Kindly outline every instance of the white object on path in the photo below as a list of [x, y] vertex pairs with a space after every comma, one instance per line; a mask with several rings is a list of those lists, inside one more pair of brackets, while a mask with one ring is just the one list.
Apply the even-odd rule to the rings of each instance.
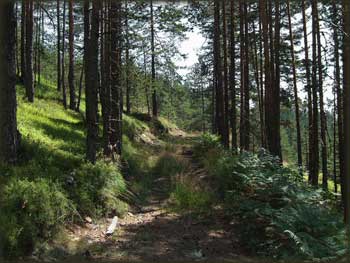
[[111, 223], [106, 232], [106, 236], [111, 236], [114, 232], [118, 224], [118, 217], [116, 216], [115, 215]]

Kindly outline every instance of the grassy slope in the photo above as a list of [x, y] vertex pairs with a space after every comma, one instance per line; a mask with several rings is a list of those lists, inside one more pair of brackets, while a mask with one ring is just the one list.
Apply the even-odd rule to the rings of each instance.
[[[20, 86], [18, 100], [18, 128], [22, 135], [23, 142], [27, 151], [33, 151], [28, 158], [32, 158], [40, 164], [46, 173], [45, 175], [61, 177], [65, 173], [69, 172], [82, 162], [84, 158], [85, 138], [85, 130], [82, 115], [78, 113], [69, 110], [65, 110], [55, 99], [57, 95], [53, 87], [49, 87], [46, 93], [39, 89], [39, 95], [34, 104], [30, 104], [23, 99], [21, 87]], [[53, 168], [58, 171], [45, 171], [45, 168]], [[20, 166], [20, 168], [24, 168], [29, 163], [25, 163], [24, 167]]]
[[[42, 86], [36, 88], [36, 98], [33, 104], [27, 102], [24, 96], [24, 89], [21, 85], [17, 87], [18, 103], [18, 128], [22, 137], [20, 155], [20, 160], [17, 166], [0, 165], [0, 178], [0, 208], [1, 212], [0, 217], [0, 240], [4, 239], [6, 253], [10, 255], [19, 255], [30, 252], [31, 248], [40, 240], [49, 238], [56, 226], [71, 220], [72, 216], [76, 219], [91, 211], [90, 216], [99, 216], [103, 212], [119, 210], [125, 211], [125, 205], [121, 204], [117, 198], [121, 193], [127, 195], [124, 181], [117, 165], [109, 162], [101, 161], [94, 167], [85, 162], [85, 131], [84, 114], [64, 109], [59, 99], [60, 95], [55, 86], [43, 79]], [[133, 167], [135, 173], [143, 170], [143, 166], [148, 166], [148, 161], [144, 156], [148, 154], [147, 147], [140, 148], [133, 140], [137, 133], [141, 133], [150, 129], [146, 124], [129, 116], [125, 116], [124, 121], [125, 133], [130, 137], [124, 136], [124, 153], [126, 157], [126, 162]], [[62, 206], [56, 204], [58, 197], [62, 197]], [[48, 228], [44, 232], [39, 231], [44, 224]], [[73, 183], [69, 183], [70, 178], [74, 179]], [[83, 101], [82, 101], [81, 109], [85, 106]]]
[[[86, 128], [84, 118], [84, 99], [82, 99], [79, 113], [64, 108], [60, 100], [61, 94], [56, 89], [55, 85], [43, 78], [41, 86], [36, 88], [36, 98], [33, 104], [27, 102], [23, 86], [17, 86], [18, 112], [18, 128], [22, 137], [19, 163], [15, 166], [0, 165], [0, 173], [7, 176], [0, 176], [0, 208], [3, 212], [0, 216], [0, 239], [5, 240], [5, 249], [8, 249], [7, 254], [16, 256], [28, 253], [38, 241], [50, 238], [57, 226], [70, 222], [72, 218], [79, 220], [83, 215], [96, 216], [102, 216], [110, 211], [125, 212], [125, 207], [116, 197], [124, 195], [122, 199], [134, 198], [142, 204], [149, 192], [149, 187], [159, 166], [161, 153], [166, 147], [166, 143], [160, 139], [163, 132], [177, 127], [163, 118], [158, 121], [143, 121], [135, 117], [124, 115], [123, 122], [123, 160], [124, 166], [123, 175], [129, 182], [129, 189], [135, 194], [130, 196], [117, 164], [102, 160], [94, 167], [85, 162]], [[41, 233], [40, 229], [44, 224], [47, 229]], [[60, 199], [60, 205], [56, 204], [56, 199]], [[69, 183], [72, 177], [74, 182]]]

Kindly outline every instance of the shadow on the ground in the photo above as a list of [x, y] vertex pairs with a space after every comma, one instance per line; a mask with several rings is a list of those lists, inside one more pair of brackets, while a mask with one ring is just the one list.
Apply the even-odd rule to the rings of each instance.
[[210, 217], [203, 219], [193, 217], [190, 215], [177, 215], [169, 213], [165, 215], [160, 214], [156, 215], [151, 221], [146, 219], [140, 223], [131, 224], [124, 227], [112, 238], [100, 243], [93, 243], [86, 249], [92, 257], [137, 261], [160, 261], [207, 260], [213, 261], [224, 260], [232, 260], [245, 255], [245, 253], [234, 234], [236, 232], [235, 226], [230, 224], [228, 220], [221, 216]]

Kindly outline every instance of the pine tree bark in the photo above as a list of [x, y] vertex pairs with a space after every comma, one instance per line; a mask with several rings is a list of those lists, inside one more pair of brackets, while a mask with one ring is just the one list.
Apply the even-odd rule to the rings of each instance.
[[15, 3], [15, 15], [16, 23], [15, 30], [15, 34], [16, 52], [15, 58], [16, 62], [16, 75], [19, 81], [21, 81], [20, 63], [20, 58], [19, 56], [20, 52], [18, 52], [18, 45], [19, 47], [18, 40], [18, 22], [16, 21], [20, 20], [18, 18], [18, 7], [19, 3], [17, 0]]
[[228, 84], [228, 61], [227, 40], [227, 31], [226, 10], [226, 0], [222, 0], [222, 23], [223, 31], [222, 29], [223, 49], [223, 72], [224, 102], [224, 123], [223, 138], [223, 142], [224, 146], [228, 148], [229, 146], [229, 96], [228, 91], [229, 93]]
[[121, 31], [120, 17], [121, 3], [113, 1], [111, 3], [110, 15], [111, 25], [111, 57], [114, 59], [111, 59], [111, 94], [112, 98], [111, 109], [111, 143], [114, 150], [117, 155], [121, 155], [122, 145], [122, 102], [121, 79], [121, 48], [120, 44], [121, 38]]
[[344, 196], [343, 200], [345, 200], [344, 206], [345, 210], [345, 214], [344, 218], [349, 230], [350, 226], [350, 170], [350, 2], [346, 0], [343, 0], [343, 17], [344, 21], [343, 56], [343, 73], [344, 99], [343, 103], [344, 115], [344, 171]]
[[25, 43], [25, 39], [26, 33], [25, 35], [26, 21], [26, 0], [22, 0], [21, 5], [21, 41], [20, 45], [21, 71], [21, 81], [24, 85], [26, 69], [25, 62], [25, 56], [26, 56], [25, 52], [26, 48]]
[[[341, 88], [340, 67], [339, 43], [338, 26], [339, 23], [338, 12], [339, 11], [336, 4], [336, 0], [332, 0], [333, 26], [334, 49], [334, 53], [335, 69], [334, 74], [335, 86], [337, 102], [336, 101], [337, 107], [333, 110], [337, 110], [337, 118], [338, 140], [338, 144], [337, 144], [339, 160], [339, 175], [341, 182], [341, 190], [343, 193], [343, 189], [344, 183], [343, 181], [344, 177], [344, 141], [343, 118], [343, 114], [342, 110], [343, 106], [342, 100], [343, 96]], [[344, 194], [341, 195], [344, 196]]]
[[274, 21], [275, 27], [274, 40], [273, 40], [272, 10], [272, 0], [271, 0], [269, 5], [270, 9], [270, 24], [271, 46], [270, 44], [272, 62], [271, 63], [274, 73], [272, 76], [273, 82], [272, 89], [273, 87], [273, 115], [272, 122], [273, 132], [273, 136], [275, 140], [272, 152], [275, 152], [275, 155], [279, 157], [279, 158], [282, 163], [282, 154], [280, 132], [280, 72], [280, 48], [281, 44], [280, 35], [281, 22], [280, 13], [280, 0], [275, 0], [275, 16]]
[[244, 134], [246, 133], [245, 126], [245, 119], [244, 121], [245, 115], [244, 99], [245, 91], [244, 93], [245, 87], [245, 72], [244, 74], [245, 66], [245, 52], [244, 44], [245, 46], [244, 29], [244, 10], [243, 1], [241, 0], [239, 2], [239, 12], [240, 30], [239, 28], [240, 34], [239, 33], [240, 41], [240, 141], [240, 148], [243, 149], [245, 148], [245, 138]]
[[65, 53], [66, 27], [66, 4], [67, 0], [64, 0], [63, 11], [63, 27], [62, 46], [62, 55], [61, 70], [61, 74], [62, 92], [62, 99], [64, 108], [67, 108], [67, 98], [66, 91], [65, 72]]
[[328, 166], [327, 149], [327, 136], [326, 138], [327, 125], [326, 114], [324, 109], [323, 88], [323, 78], [322, 57], [321, 44], [319, 16], [318, 11], [317, 2], [316, 0], [315, 12], [317, 39], [317, 51], [318, 79], [319, 100], [320, 112], [320, 116], [321, 132], [320, 130], [321, 138], [321, 146], [322, 168], [322, 183], [323, 189], [328, 190], [328, 169], [327, 164]]
[[[143, 41], [142, 47], [143, 59], [143, 63], [144, 77], [146, 81], [147, 79], [147, 65], [146, 54], [145, 45]], [[145, 90], [146, 103], [147, 107], [147, 112], [150, 117], [151, 114], [151, 108], [149, 96], [148, 86], [147, 82], [144, 86]]]
[[68, 75], [69, 89], [70, 99], [69, 108], [72, 110], [76, 110], [76, 100], [75, 91], [74, 62], [74, 4], [73, 0], [69, 0], [69, 71]]
[[248, 151], [250, 146], [250, 107], [249, 103], [250, 99], [250, 94], [249, 85], [250, 87], [249, 78], [249, 40], [248, 21], [248, 17], [247, 4], [245, 1], [243, 5], [244, 15], [244, 58], [245, 56], [244, 63], [244, 102], [243, 100], [244, 106], [244, 120], [243, 118], [244, 124], [244, 128], [245, 132], [243, 135], [244, 141], [244, 145], [243, 149]]
[[235, 76], [236, 72], [235, 57], [235, 13], [235, 2], [236, 1], [232, 0], [230, 2], [230, 20], [231, 24], [230, 28], [230, 77], [229, 75], [230, 80], [231, 102], [231, 118], [230, 122], [231, 126], [231, 142], [232, 148], [235, 152], [237, 149], [237, 132], [236, 121], [237, 117], [236, 102], [236, 80]]
[[26, 92], [26, 98], [27, 96], [29, 102], [34, 102], [34, 82], [33, 59], [33, 32], [34, 28], [33, 13], [33, 0], [28, 0], [25, 5], [26, 7], [26, 38], [25, 42], [26, 46], [25, 51], [25, 67], [26, 65], [25, 74], [25, 83], [24, 81]]
[[[45, 28], [45, 23], [44, 11], [42, 7], [41, 9], [41, 23], [39, 41], [40, 44], [39, 45], [38, 63], [38, 84], [40, 87], [41, 83], [41, 69], [42, 67], [41, 62], [42, 60], [41, 56], [43, 52], [43, 48], [45, 43], [44, 44]], [[44, 3], [41, 4], [44, 5]]]
[[271, 81], [270, 74], [270, 58], [269, 49], [268, 28], [266, 8], [266, 1], [264, 0], [260, 0], [259, 4], [260, 14], [262, 29], [263, 44], [264, 58], [264, 70], [265, 80], [264, 84], [265, 88], [265, 126], [266, 130], [265, 135], [266, 133], [267, 146], [269, 150], [270, 148], [271, 134], [267, 127], [271, 125], [268, 123], [270, 120], [270, 116], [269, 118], [268, 113], [271, 109], [270, 104], [270, 96], [271, 98], [270, 91], [271, 93], [270, 85]]
[[220, 2], [216, 1], [214, 4], [214, 62], [214, 72], [215, 86], [215, 90], [216, 98], [215, 96], [216, 112], [215, 114], [217, 127], [217, 132], [220, 137], [222, 143], [224, 144], [224, 131], [225, 127], [224, 118], [224, 97], [223, 90], [224, 92], [222, 73], [221, 55], [220, 40], [220, 11]]
[[0, 6], [0, 81], [1, 79], [0, 93], [0, 162], [11, 163], [15, 163], [17, 160], [17, 155], [19, 144], [19, 134], [17, 130], [16, 107], [16, 80], [15, 49], [16, 45], [15, 38], [15, 30], [16, 22], [14, 8], [14, 1], [1, 1]]
[[264, 111], [265, 113], [264, 104], [264, 94], [263, 75], [263, 45], [262, 26], [261, 17], [259, 14], [259, 61], [260, 81], [260, 94], [257, 95], [260, 97], [261, 106], [260, 104], [260, 110], [261, 132], [261, 143], [262, 147], [266, 149], [267, 145], [266, 142], [266, 138], [265, 129], [266, 131], [265, 122], [265, 118]]
[[151, 22], [151, 54], [152, 80], [151, 84], [152, 96], [152, 113], [154, 117], [158, 117], [158, 109], [157, 94], [155, 86], [155, 41], [154, 22], [154, 15], [153, 4], [153, 0], [150, 0], [150, 4], [151, 18], [150, 16]]
[[102, 78], [103, 81], [101, 89], [101, 96], [103, 127], [103, 141], [104, 155], [108, 156], [111, 154], [110, 135], [111, 123], [110, 125], [111, 119], [111, 94], [110, 77], [111, 79], [110, 70], [111, 47], [110, 20], [109, 14], [110, 8], [110, 1], [107, 1], [106, 3], [103, 20], [104, 27], [103, 28], [103, 40], [101, 44], [103, 45], [103, 50], [104, 54], [104, 58], [101, 62], [103, 67], [103, 71]]
[[301, 133], [300, 118], [299, 101], [297, 84], [296, 67], [295, 57], [294, 46], [294, 37], [292, 27], [290, 9], [290, 2], [291, 1], [287, 0], [287, 9], [288, 21], [289, 33], [291, 49], [292, 69], [293, 75], [293, 81], [294, 99], [295, 111], [295, 115], [297, 138], [297, 151], [298, 165], [300, 172], [301, 174], [302, 172], [302, 164], [303, 166], [302, 157], [302, 144]]
[[336, 104], [337, 98], [336, 91], [336, 87], [334, 87], [333, 90], [333, 176], [334, 188], [334, 192], [337, 193], [338, 192], [337, 173], [337, 112], [336, 107], [337, 109], [337, 102]]
[[253, 57], [253, 65], [255, 78], [255, 82], [257, 90], [258, 99], [259, 119], [260, 123], [259, 128], [260, 126], [260, 133], [261, 147], [264, 147], [264, 127], [263, 122], [264, 124], [263, 111], [263, 106], [262, 104], [263, 102], [261, 94], [262, 94], [262, 83], [259, 81], [261, 80], [260, 73], [262, 73], [263, 72], [259, 72], [259, 65], [258, 50], [257, 43], [258, 43], [256, 35], [255, 21], [252, 21], [253, 38], [253, 42], [251, 44], [252, 48], [251, 46]]
[[99, 18], [101, 7], [101, 1], [97, 0], [92, 0], [91, 29], [89, 29], [89, 1], [85, 0], [84, 5], [84, 36], [87, 46], [84, 47], [85, 68], [86, 70], [85, 74], [86, 96], [86, 110], [87, 132], [87, 151], [86, 156], [88, 161], [92, 163], [96, 163], [96, 157], [98, 138], [98, 76], [97, 78], [98, 70], [98, 50], [99, 28]]
[[311, 74], [310, 73], [309, 56], [308, 37], [307, 39], [308, 34], [307, 29], [306, 11], [305, 0], [302, 0], [302, 13], [303, 29], [304, 47], [304, 51], [305, 57], [304, 64], [306, 76], [306, 85], [305, 89], [307, 93], [307, 97], [308, 119], [308, 143], [309, 147], [308, 152], [308, 159], [307, 166], [309, 173], [309, 181], [311, 184], [311, 166], [310, 162], [313, 158], [312, 156], [313, 152], [311, 148], [313, 139], [312, 125], [313, 121], [312, 90], [311, 80], [310, 78]]
[[130, 54], [129, 49], [130, 43], [129, 38], [128, 11], [128, 1], [126, 0], [125, 3], [125, 27], [126, 33], [125, 31], [126, 44], [125, 57], [126, 63], [125, 61], [126, 71], [126, 77], [125, 81], [126, 89], [126, 113], [129, 114], [131, 113], [131, 102], [130, 95], [131, 97], [130, 74]]
[[275, 66], [274, 68], [275, 59], [272, 53], [274, 44], [278, 44], [277, 49], [279, 45], [279, 38], [280, 38], [278, 30], [274, 41], [273, 37], [272, 28], [272, 18], [268, 19], [268, 13], [271, 17], [272, 4], [270, 0], [269, 7], [269, 13], [268, 10], [266, 0], [260, 0], [260, 4], [259, 4], [263, 35], [264, 56], [265, 94], [265, 129], [267, 148], [272, 155], [278, 156], [282, 162], [280, 135], [280, 107], [279, 102], [280, 98], [279, 89], [279, 85], [276, 85], [275, 81], [276, 75]]
[[310, 153], [311, 151], [310, 160], [310, 170], [311, 184], [318, 187], [319, 169], [319, 158], [318, 123], [318, 100], [317, 89], [318, 85], [317, 78], [317, 37], [316, 39], [317, 32], [316, 9], [316, 4], [318, 3], [314, 0], [312, 2], [312, 101], [313, 107], [312, 130], [312, 141], [310, 145]]
[[60, 12], [60, 0], [57, 0], [57, 5], [56, 9], [57, 15], [57, 90], [60, 91], [61, 89], [61, 31]]

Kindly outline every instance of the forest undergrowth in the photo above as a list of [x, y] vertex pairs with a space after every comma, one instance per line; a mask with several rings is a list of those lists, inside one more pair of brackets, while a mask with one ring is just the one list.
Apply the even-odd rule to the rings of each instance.
[[[58, 103], [55, 88], [44, 82], [40, 95], [33, 105], [22, 100], [23, 90], [19, 87], [18, 120], [22, 143], [19, 166], [0, 166], [2, 175], [0, 210], [1, 245], [7, 257], [39, 255], [45, 249], [50, 250], [54, 240], [61, 238], [68, 225], [85, 226], [87, 216], [96, 222], [118, 215], [126, 226], [113, 240], [125, 237], [128, 231], [134, 231], [142, 237], [135, 244], [137, 250], [153, 243], [171, 231], [176, 242], [167, 244], [176, 252], [170, 253], [171, 248], [160, 245], [157, 249], [163, 248], [162, 256], [181, 260], [183, 248], [180, 243], [190, 247], [189, 258], [202, 259], [241, 254], [254, 258], [299, 259], [336, 259], [346, 254], [346, 238], [341, 216], [341, 208], [335, 195], [308, 186], [298, 172], [292, 169], [280, 166], [279, 162], [262, 150], [255, 154], [246, 152], [236, 154], [222, 148], [218, 137], [211, 135], [187, 134], [164, 118], [150, 119], [144, 114], [125, 115], [123, 121], [123, 159], [114, 161], [100, 157], [96, 166], [84, 161], [85, 135], [85, 122], [83, 113], [66, 110]], [[140, 224], [146, 226], [149, 222], [143, 218], [151, 217], [155, 225], [163, 220], [171, 222], [155, 233], [134, 228], [134, 213], [142, 219]], [[210, 246], [208, 237], [219, 222], [223, 228], [219, 240], [212, 237]], [[107, 238], [99, 243], [99, 249], [109, 255], [112, 249]], [[188, 238], [182, 227], [189, 220], [193, 230]], [[235, 248], [230, 251], [221, 251], [222, 242], [230, 242]], [[71, 252], [81, 254], [86, 245]], [[123, 244], [135, 242], [126, 238]], [[129, 248], [121, 248], [126, 253], [131, 253]], [[160, 227], [150, 225], [151, 231]], [[154, 200], [158, 202], [156, 206], [150, 205]], [[216, 252], [207, 248], [216, 247]]]

